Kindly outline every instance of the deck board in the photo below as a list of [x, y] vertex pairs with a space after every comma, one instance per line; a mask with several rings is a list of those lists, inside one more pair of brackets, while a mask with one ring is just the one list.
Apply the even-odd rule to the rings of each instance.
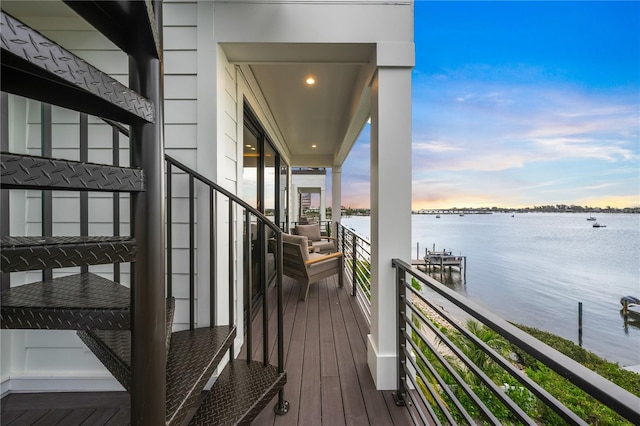
[[322, 416], [321, 407], [320, 386], [321, 382], [320, 373], [320, 348], [318, 344], [319, 338], [319, 329], [318, 312], [319, 296], [317, 291], [307, 297], [307, 324], [304, 343], [303, 368], [299, 406], [300, 406], [298, 423], [306, 425], [316, 423]]
[[345, 420], [347, 424], [352, 425], [369, 424], [369, 419], [367, 414], [354, 359], [352, 343], [355, 345], [361, 344], [360, 336], [355, 336], [352, 340], [348, 334], [348, 326], [345, 322], [344, 311], [340, 301], [339, 292], [345, 293], [345, 289], [336, 287], [329, 291], [330, 308], [333, 318], [338, 320], [333, 323], [334, 339], [335, 339], [340, 381], [343, 399], [345, 414]]
[[[283, 281], [283, 328], [285, 363], [288, 379], [284, 396], [290, 403], [290, 412], [283, 416], [276, 415], [273, 410], [278, 398], [273, 399], [254, 421], [253, 425], [266, 426], [326, 426], [359, 425], [403, 426], [413, 424], [406, 408], [395, 406], [391, 391], [377, 391], [367, 365], [367, 335], [370, 329], [355, 300], [346, 288], [339, 287], [337, 277], [331, 277], [311, 286], [307, 301], [299, 301], [299, 284], [286, 277]], [[122, 392], [101, 392], [94, 393], [12, 394], [2, 399], [2, 425], [33, 424], [38, 421], [42, 424], [56, 424], [75, 425], [86, 424], [111, 426], [128, 424], [130, 414], [128, 393]], [[277, 327], [275, 312], [276, 296], [274, 287], [268, 289], [269, 332], [271, 343], [268, 348], [270, 363], [276, 364], [277, 350], [274, 337]], [[254, 336], [253, 359], [262, 359], [262, 313], [259, 307], [252, 325]], [[246, 347], [241, 353], [246, 354]]]
[[71, 409], [52, 409], [36, 422], [32, 424], [35, 426], [48, 426], [57, 424], [71, 413]]

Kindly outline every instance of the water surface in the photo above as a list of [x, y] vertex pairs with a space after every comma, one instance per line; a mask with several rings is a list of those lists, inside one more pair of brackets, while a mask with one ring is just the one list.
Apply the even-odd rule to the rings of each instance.
[[[427, 248], [445, 249], [467, 257], [466, 285], [451, 287], [506, 319], [548, 331], [578, 343], [578, 302], [583, 303], [583, 347], [623, 366], [640, 364], [640, 322], [631, 322], [625, 327], [620, 311], [620, 297], [627, 295], [640, 296], [640, 216], [632, 214], [593, 214], [607, 228], [593, 228], [587, 214], [551, 213], [516, 213], [513, 217], [509, 214], [473, 215], [442, 215], [438, 220], [432, 215], [412, 215], [412, 257], [416, 257], [416, 244], [419, 243], [421, 253]], [[369, 217], [343, 218], [343, 223], [365, 237], [369, 237]]]

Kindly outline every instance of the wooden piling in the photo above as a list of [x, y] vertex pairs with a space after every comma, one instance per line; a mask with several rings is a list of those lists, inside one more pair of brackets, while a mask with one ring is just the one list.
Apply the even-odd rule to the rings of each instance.
[[579, 346], [582, 347], [582, 302], [579, 302], [578, 307], [578, 317], [579, 339]]

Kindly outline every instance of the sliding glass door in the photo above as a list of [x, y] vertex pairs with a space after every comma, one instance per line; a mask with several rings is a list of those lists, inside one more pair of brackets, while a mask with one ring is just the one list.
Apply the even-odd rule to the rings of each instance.
[[[286, 174], [282, 177], [282, 169], [288, 170], [288, 166], [283, 162], [278, 152], [272, 145], [258, 120], [249, 108], [245, 105], [244, 111], [243, 152], [243, 199], [280, 227], [286, 222], [287, 205], [287, 183]], [[275, 264], [273, 231], [255, 217], [251, 217], [251, 245], [250, 249], [251, 257], [250, 277], [252, 284], [250, 298], [254, 302], [259, 299], [275, 275]]]

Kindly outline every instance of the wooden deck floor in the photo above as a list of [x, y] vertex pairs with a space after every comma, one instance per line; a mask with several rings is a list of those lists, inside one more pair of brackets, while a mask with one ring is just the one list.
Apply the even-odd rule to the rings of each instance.
[[[366, 340], [369, 328], [354, 298], [349, 295], [346, 287], [340, 288], [336, 275], [312, 286], [306, 301], [298, 301], [299, 284], [289, 279], [284, 280], [284, 327], [285, 367], [288, 377], [284, 398], [290, 402], [290, 412], [283, 416], [275, 415], [273, 410], [276, 400], [267, 406], [255, 421], [254, 425], [324, 425], [328, 426], [351, 425], [413, 425], [405, 407], [398, 407], [394, 404], [391, 391], [377, 391], [367, 365]], [[253, 351], [259, 356], [262, 352], [261, 345]], [[271, 353], [271, 361], [275, 364], [274, 347]]]
[[[368, 326], [353, 298], [348, 293], [347, 289], [338, 287], [336, 276], [312, 285], [307, 301], [298, 301], [298, 284], [288, 278], [284, 279], [284, 329], [285, 367], [288, 377], [284, 395], [290, 404], [290, 412], [282, 417], [274, 414], [275, 398], [252, 424], [256, 425], [331, 425], [412, 425], [407, 409], [395, 405], [390, 391], [377, 391], [367, 366], [366, 337], [369, 332]], [[129, 417], [129, 397], [123, 392], [43, 394], [12, 394], [2, 399], [2, 412], [0, 418], [2, 425], [126, 425]], [[254, 359], [261, 359], [263, 348], [260, 329], [262, 314], [258, 311], [254, 325]], [[275, 336], [276, 324], [274, 315], [275, 303], [272, 289], [269, 293], [269, 320], [271, 336]], [[275, 363], [276, 348], [273, 344], [269, 349], [271, 361]]]

